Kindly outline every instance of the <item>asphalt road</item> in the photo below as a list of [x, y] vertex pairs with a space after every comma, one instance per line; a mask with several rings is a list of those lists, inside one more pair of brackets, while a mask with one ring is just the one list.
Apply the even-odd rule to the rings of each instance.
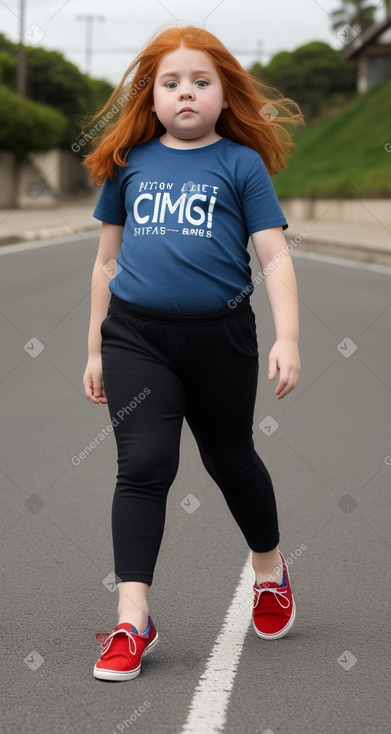
[[[194, 439], [184, 423], [179, 471], [169, 494], [166, 528], [150, 597], [151, 613], [161, 637], [155, 652], [146, 658], [139, 679], [122, 683], [97, 682], [91, 674], [100, 649], [94, 633], [115, 627], [117, 595], [104, 580], [113, 572], [110, 514], [116, 469], [114, 437], [110, 434], [80, 463], [71, 462], [110, 422], [106, 406], [92, 406], [83, 395], [82, 378], [86, 360], [90, 278], [98, 240], [92, 235], [50, 246], [0, 255], [1, 276], [0, 321], [2, 354], [0, 371], [1, 427], [1, 563], [3, 704], [1, 734], [36, 733], [109, 734], [133, 730], [139, 733], [182, 734], [198, 682], [226, 617], [249, 551], [218, 490], [202, 466]], [[254, 424], [255, 443], [274, 480], [280, 516], [282, 552], [292, 559], [290, 567], [298, 618], [289, 636], [275, 642], [263, 641], [248, 626], [225, 706], [225, 734], [384, 734], [390, 731], [389, 586], [391, 443], [391, 386], [390, 359], [391, 271], [379, 272], [357, 263], [352, 266], [294, 255], [300, 295], [302, 376], [294, 392], [278, 402], [266, 377], [268, 351], [273, 342], [272, 320], [262, 284], [258, 285], [251, 300], [257, 319], [260, 359], [259, 389]], [[203, 732], [213, 732], [213, 712], [205, 706]], [[201, 504], [189, 513], [182, 501], [191, 493]], [[243, 624], [248, 624], [248, 609], [243, 609]]]

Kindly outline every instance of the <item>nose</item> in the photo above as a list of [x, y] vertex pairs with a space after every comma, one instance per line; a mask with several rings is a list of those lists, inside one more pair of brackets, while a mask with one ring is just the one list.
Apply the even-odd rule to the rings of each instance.
[[195, 95], [193, 91], [188, 85], [185, 85], [179, 89], [179, 99], [184, 99], [186, 100], [195, 98]]

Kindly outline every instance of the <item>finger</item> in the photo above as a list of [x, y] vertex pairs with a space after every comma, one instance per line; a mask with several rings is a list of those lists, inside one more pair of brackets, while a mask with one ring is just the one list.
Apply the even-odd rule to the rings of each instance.
[[91, 390], [90, 393], [86, 394], [86, 395], [89, 400], [95, 404], [99, 404], [100, 400], [100, 398], [96, 398], [92, 392]]
[[298, 375], [294, 374], [289, 376], [289, 378], [285, 380], [280, 380], [279, 384], [276, 389], [275, 393], [279, 399], [285, 396], [291, 392], [295, 387], [298, 381]]
[[288, 384], [290, 375], [289, 372], [283, 371], [280, 368], [280, 372], [279, 381], [275, 391], [276, 394], [281, 392], [285, 387]]
[[275, 392], [277, 398], [281, 398], [288, 394], [292, 388], [290, 387], [289, 382], [288, 384], [278, 385]]
[[280, 393], [276, 395], [277, 399], [280, 399], [284, 397], [293, 389], [288, 386], [286, 386]]
[[104, 388], [102, 383], [99, 383], [98, 385], [93, 388], [93, 394], [96, 399], [96, 402], [100, 404], [105, 404], [107, 403], [107, 399]]
[[269, 364], [268, 379], [273, 379], [276, 377], [277, 371], [277, 360], [273, 358], [269, 358]]
[[93, 395], [92, 390], [92, 386], [90, 382], [91, 381], [83, 381], [84, 391], [87, 398], [90, 399]]
[[87, 379], [84, 383], [84, 389], [86, 397], [93, 403], [98, 404], [101, 402], [100, 397], [101, 388], [98, 386], [93, 384], [92, 380], [87, 378]]
[[93, 402], [95, 402], [97, 404], [103, 404], [107, 403], [107, 399], [105, 397], [101, 396], [95, 397], [97, 396], [93, 396]]

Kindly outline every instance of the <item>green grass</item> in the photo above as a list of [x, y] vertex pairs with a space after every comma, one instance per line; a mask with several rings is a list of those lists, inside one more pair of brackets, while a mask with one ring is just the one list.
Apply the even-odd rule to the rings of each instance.
[[[375, 87], [364, 95], [359, 95], [342, 109], [339, 114], [332, 118], [316, 122], [297, 132], [294, 138], [296, 146], [293, 158], [287, 158], [287, 167], [272, 178], [278, 197], [334, 197], [391, 196], [391, 79]], [[384, 145], [389, 143], [390, 152], [385, 151]]]

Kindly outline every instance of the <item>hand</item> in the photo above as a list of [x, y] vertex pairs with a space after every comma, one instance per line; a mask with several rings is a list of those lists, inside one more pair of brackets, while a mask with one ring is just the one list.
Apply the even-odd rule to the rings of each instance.
[[276, 340], [269, 354], [269, 367], [268, 378], [271, 380], [275, 378], [279, 369], [279, 382], [274, 392], [278, 399], [282, 398], [292, 391], [298, 382], [300, 371], [300, 358], [298, 348], [297, 339], [281, 338]]
[[102, 377], [102, 361], [101, 354], [97, 354], [89, 357], [83, 379], [84, 390], [87, 398], [96, 404], [103, 404], [107, 403]]

